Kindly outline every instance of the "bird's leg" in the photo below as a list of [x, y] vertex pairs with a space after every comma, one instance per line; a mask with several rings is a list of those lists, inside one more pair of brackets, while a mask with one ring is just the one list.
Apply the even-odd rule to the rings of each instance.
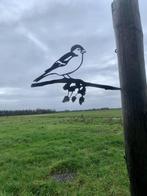
[[62, 75], [64, 79], [65, 77], [66, 79], [65, 75]]
[[[67, 74], [63, 74], [62, 76], [67, 79], [72, 78]], [[66, 76], [67, 76], [67, 77], [66, 78]]]
[[65, 74], [67, 75], [70, 80], [72, 77], [71, 78], [69, 74]]

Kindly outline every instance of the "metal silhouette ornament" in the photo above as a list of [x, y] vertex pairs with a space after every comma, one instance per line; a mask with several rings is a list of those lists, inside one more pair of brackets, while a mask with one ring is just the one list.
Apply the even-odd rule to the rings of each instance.
[[[67, 91], [67, 95], [63, 98], [63, 103], [71, 101], [74, 102], [77, 100], [78, 94], [79, 96], [79, 104], [81, 105], [85, 100], [86, 91], [86, 87], [92, 87], [101, 88], [107, 90], [120, 90], [120, 88], [107, 85], [97, 84], [86, 82], [80, 79], [76, 79], [71, 77], [71, 74], [75, 72], [81, 67], [83, 63], [84, 55], [86, 52], [86, 51], [81, 45], [77, 44], [73, 46], [72, 46], [69, 52], [64, 55], [55, 62], [51, 67], [44, 71], [44, 73], [35, 79], [33, 85], [32, 83], [31, 87], [36, 87], [53, 84], [58, 83], [63, 83], [65, 84], [63, 87], [64, 90]], [[62, 78], [47, 81], [39, 82], [41, 80], [47, 77], [52, 75], [54, 75]], [[75, 63], [72, 63], [74, 59], [78, 59], [79, 61]]]

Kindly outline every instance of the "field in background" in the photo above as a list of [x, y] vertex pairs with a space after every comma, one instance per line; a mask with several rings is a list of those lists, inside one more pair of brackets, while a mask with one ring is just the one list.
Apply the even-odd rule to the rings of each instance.
[[120, 110], [109, 110], [105, 111], [70, 112], [50, 114], [48, 115], [0, 117], [0, 196], [33, 196], [31, 195], [40, 196], [59, 196], [129, 196], [128, 180], [126, 170], [124, 156], [124, 151], [121, 112]]

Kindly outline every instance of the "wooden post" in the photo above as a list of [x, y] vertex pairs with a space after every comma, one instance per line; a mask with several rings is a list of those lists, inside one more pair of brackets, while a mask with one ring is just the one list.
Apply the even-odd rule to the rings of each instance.
[[116, 37], [116, 40], [118, 59], [120, 80], [122, 101], [123, 115], [124, 126], [125, 144], [126, 161], [129, 175], [131, 192], [132, 196], [147, 196], [147, 114], [147, 106], [146, 85], [145, 68], [144, 57], [143, 36], [139, 10], [138, 0], [114, 0], [112, 4], [112, 11], [114, 28]]

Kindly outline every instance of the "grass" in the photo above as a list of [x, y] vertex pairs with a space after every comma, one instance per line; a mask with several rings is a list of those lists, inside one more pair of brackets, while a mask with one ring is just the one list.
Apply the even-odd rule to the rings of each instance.
[[[121, 111], [117, 110], [109, 110], [105, 111], [96, 111], [56, 113], [56, 114], [29, 116], [1, 117], [0, 120], [0, 196], [69, 196], [129, 196], [129, 188], [124, 156], [123, 136], [121, 118]], [[63, 180], [56, 180], [55, 176], [62, 176], [65, 174], [73, 177]]]

